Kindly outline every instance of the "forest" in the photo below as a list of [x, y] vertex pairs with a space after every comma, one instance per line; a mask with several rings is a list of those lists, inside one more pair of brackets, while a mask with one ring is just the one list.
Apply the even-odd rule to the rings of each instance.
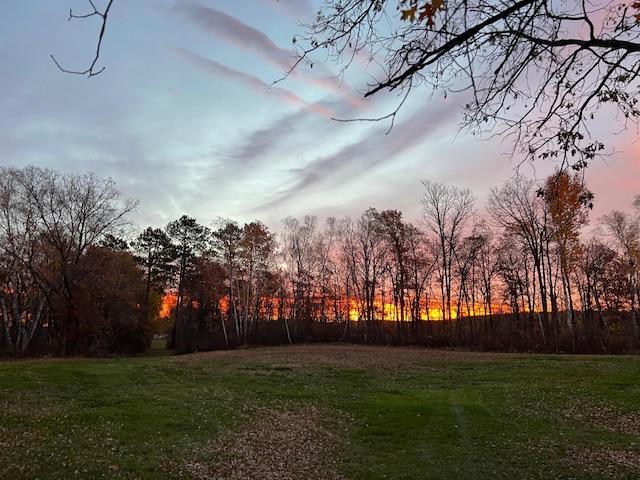
[[491, 190], [480, 212], [471, 190], [422, 180], [421, 217], [413, 223], [404, 219], [401, 211], [369, 208], [357, 218], [285, 217], [275, 232], [258, 220], [244, 224], [218, 216], [205, 224], [185, 214], [161, 228], [135, 226], [129, 219], [138, 202], [122, 197], [113, 180], [90, 173], [72, 175], [33, 166], [0, 168], [0, 357], [136, 355], [147, 348], [153, 335], [162, 335], [177, 353], [265, 345], [311, 342], [351, 342], [385, 345], [415, 345], [468, 350], [573, 353], [634, 353], [639, 349], [638, 303], [640, 298], [640, 196], [636, 197], [632, 213], [614, 210], [598, 220], [589, 237], [584, 234], [595, 199], [579, 172], [559, 170], [540, 183], [518, 174]]

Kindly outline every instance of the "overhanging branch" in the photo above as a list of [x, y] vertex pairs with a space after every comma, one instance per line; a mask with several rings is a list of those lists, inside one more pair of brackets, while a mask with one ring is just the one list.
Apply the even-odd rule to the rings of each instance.
[[76, 15], [70, 8], [68, 21], [75, 19], [85, 19], [90, 17], [97, 16], [101, 18], [101, 26], [94, 57], [89, 67], [83, 71], [66, 69], [62, 67], [53, 54], [49, 55], [56, 65], [62, 72], [71, 74], [84, 75], [91, 77], [104, 72], [105, 66], [96, 71], [96, 65], [100, 56], [101, 46], [105, 31], [109, 12], [114, 0], [109, 0], [103, 12], [100, 12], [96, 7], [93, 0], [87, 0], [93, 9], [93, 11], [89, 13], [81, 15]]

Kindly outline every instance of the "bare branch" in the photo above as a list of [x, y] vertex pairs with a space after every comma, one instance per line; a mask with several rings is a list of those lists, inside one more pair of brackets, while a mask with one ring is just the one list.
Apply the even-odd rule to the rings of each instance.
[[101, 26], [94, 57], [89, 67], [83, 71], [66, 69], [62, 67], [55, 57], [51, 54], [50, 56], [53, 61], [60, 70], [65, 73], [81, 75], [86, 75], [90, 77], [100, 74], [104, 71], [105, 66], [96, 71], [96, 65], [100, 56], [101, 46], [105, 31], [109, 12], [114, 0], [110, 0], [102, 13], [96, 7], [93, 0], [87, 0], [93, 9], [93, 11], [89, 13], [81, 15], [75, 15], [71, 9], [69, 12], [69, 21], [73, 19], [84, 19], [96, 16], [101, 17]]
[[[462, 126], [474, 135], [507, 136], [515, 140], [513, 154], [521, 154], [528, 159], [555, 158], [565, 166], [582, 169], [593, 158], [604, 154], [603, 143], [591, 138], [590, 122], [608, 105], [612, 106], [626, 126], [628, 122], [640, 123], [640, 10], [637, 4], [626, 5], [610, 0], [559, 2], [549, 0], [449, 0], [440, 8], [431, 12], [426, 22], [408, 20], [396, 12], [403, 0], [326, 0], [313, 24], [305, 25], [306, 35], [295, 37], [298, 60], [293, 69], [310, 62], [310, 56], [321, 51], [339, 65], [341, 74], [364, 58], [364, 68], [373, 63], [382, 67], [383, 73], [367, 86], [365, 97], [370, 97], [385, 89], [403, 92], [424, 84], [439, 92], [470, 92], [472, 100], [466, 105]], [[379, 119], [395, 118], [397, 110]], [[413, 6], [425, 5], [429, 2], [411, 2]], [[408, 99], [401, 94], [402, 104]]]
[[401, 100], [394, 110], [388, 114], [382, 116], [371, 118], [363, 118], [343, 119], [334, 117], [330, 118], [335, 121], [344, 123], [359, 122], [379, 122], [385, 120], [390, 119], [390, 123], [389, 127], [385, 133], [385, 136], [389, 134], [393, 128], [397, 114], [403, 106], [409, 95], [411, 88], [408, 88], [404, 93]]

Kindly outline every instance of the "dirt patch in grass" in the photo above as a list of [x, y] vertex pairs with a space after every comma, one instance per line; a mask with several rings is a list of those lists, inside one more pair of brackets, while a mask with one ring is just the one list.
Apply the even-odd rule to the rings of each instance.
[[569, 404], [562, 413], [565, 418], [574, 420], [590, 428], [611, 432], [640, 436], [640, 414], [636, 412], [626, 412], [620, 407], [610, 402], [590, 400], [582, 398], [576, 398], [570, 400]]
[[[576, 398], [571, 400], [569, 406], [561, 413], [565, 418], [576, 421], [589, 429], [599, 430], [614, 433], [621, 433], [640, 437], [640, 414], [633, 412], [625, 412], [623, 408], [609, 402]], [[629, 470], [637, 472], [640, 479], [640, 450], [633, 442], [628, 449], [610, 448], [573, 449], [568, 452], [568, 462], [573, 469], [585, 474], [602, 476], [608, 478], [629, 478]]]
[[256, 417], [240, 430], [216, 440], [204, 448], [198, 455], [208, 460], [186, 462], [184, 467], [190, 475], [199, 480], [212, 479], [227, 479], [231, 480], [250, 479], [274, 479], [291, 480], [305, 478], [322, 479], [340, 479], [332, 459], [340, 446], [333, 429], [329, 430], [323, 426], [323, 416], [321, 410], [313, 406], [307, 406], [301, 409], [289, 411], [259, 410]]
[[442, 363], [469, 362], [484, 363], [506, 358], [509, 354], [499, 354], [426, 349], [421, 347], [390, 347], [347, 344], [306, 344], [299, 345], [272, 347], [246, 348], [234, 350], [208, 352], [174, 357], [177, 362], [200, 362], [204, 359], [229, 359], [249, 363], [267, 363], [284, 368], [289, 367], [294, 368], [306, 365], [325, 365], [345, 368], [374, 370], [388, 372], [394, 372], [410, 366], [415, 369], [426, 368], [431, 364]]
[[631, 470], [640, 473], [640, 453], [636, 450], [630, 450], [608, 449], [603, 448], [601, 449], [573, 450], [569, 452], [569, 463], [573, 470], [581, 474], [596, 475], [611, 479], [620, 478], [629, 478], [629, 471]]

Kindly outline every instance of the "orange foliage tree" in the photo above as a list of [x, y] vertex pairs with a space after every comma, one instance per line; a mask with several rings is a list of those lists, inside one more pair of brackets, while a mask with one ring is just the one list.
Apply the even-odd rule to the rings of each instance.
[[594, 196], [592, 192], [587, 189], [582, 178], [576, 172], [572, 175], [565, 171], [558, 171], [546, 179], [545, 184], [538, 193], [544, 197], [550, 220], [550, 236], [557, 246], [562, 284], [568, 325], [573, 329], [573, 322], [572, 318], [574, 309], [571, 284], [571, 275], [576, 267], [582, 252], [582, 246], [579, 239], [581, 230], [589, 221], [588, 212], [592, 208]]

